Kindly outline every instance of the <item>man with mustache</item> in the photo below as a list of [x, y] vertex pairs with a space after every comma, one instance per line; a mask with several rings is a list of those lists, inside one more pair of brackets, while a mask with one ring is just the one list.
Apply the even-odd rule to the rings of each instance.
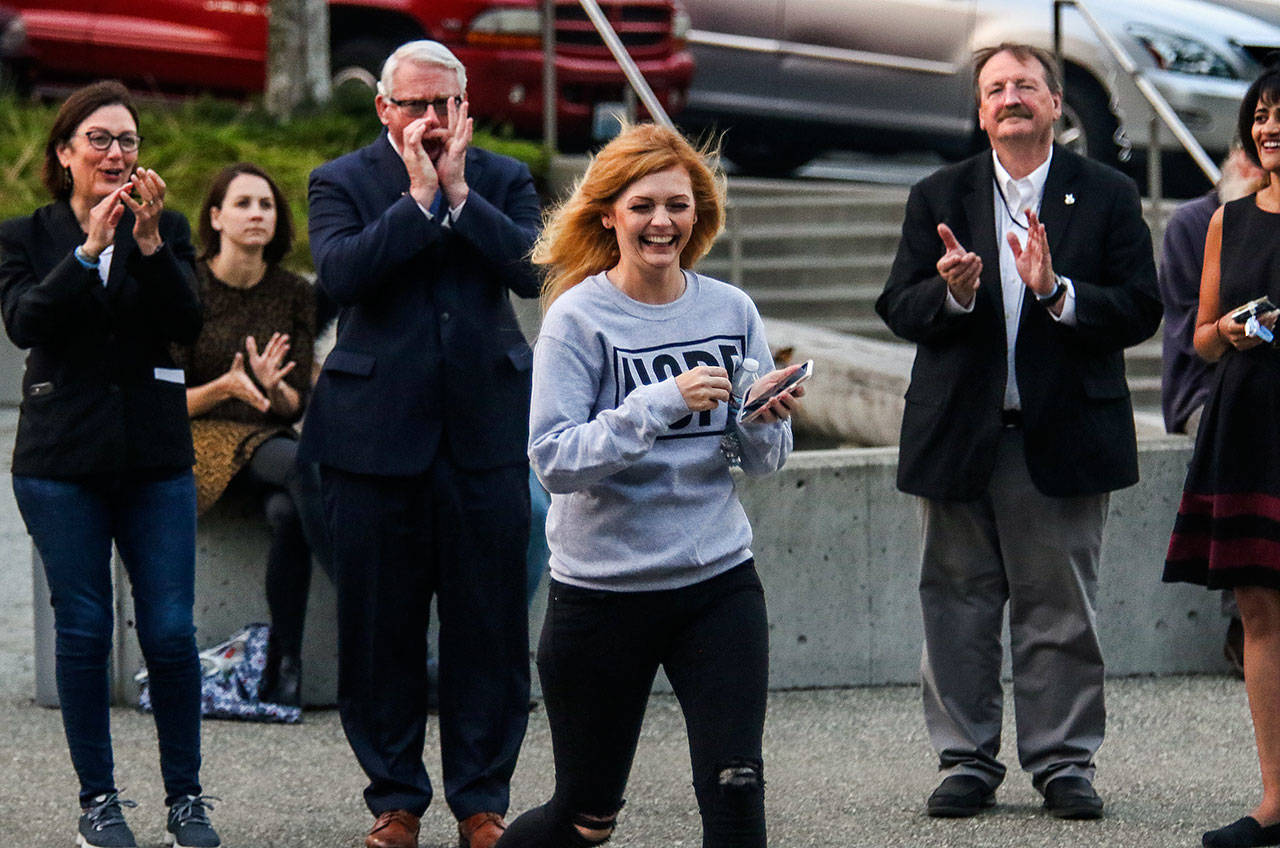
[[1121, 351], [1153, 334], [1161, 316], [1150, 235], [1131, 179], [1055, 145], [1052, 126], [1061, 113], [1062, 87], [1053, 56], [1037, 47], [1007, 43], [975, 52], [974, 78], [980, 123], [992, 150], [941, 170], [918, 183], [910, 193], [898, 253], [876, 310], [896, 334], [918, 345], [900, 435], [898, 488], [921, 497], [923, 533], [920, 589], [925, 635], [922, 669], [925, 720], [944, 778], [926, 803], [929, 816], [966, 818], [992, 806], [1006, 768], [998, 759], [1002, 719], [1002, 619], [1008, 606], [1019, 760], [1054, 817], [1099, 819], [1104, 803], [1093, 788], [1094, 756], [1104, 735], [1103, 661], [1096, 634], [1095, 602], [1101, 541], [1110, 492], [1138, 481], [1135, 430]]
[[529, 170], [521, 162], [473, 148], [465, 69], [448, 49], [434, 41], [414, 41], [397, 48], [384, 65], [374, 106], [386, 131], [370, 145], [315, 169], [309, 187], [311, 245], [321, 288], [340, 308], [336, 346], [324, 362], [302, 437], [299, 460], [320, 462], [324, 505], [338, 577], [340, 713], [350, 745], [369, 779], [364, 798], [376, 820], [364, 843], [369, 848], [415, 848], [421, 817], [433, 795], [422, 759], [427, 708], [427, 626], [433, 596], [439, 612], [440, 740], [445, 798], [458, 822], [462, 848], [490, 848], [502, 834], [511, 778], [528, 719], [529, 671], [524, 567], [529, 521], [527, 438], [532, 354], [517, 324], [508, 295], [537, 296], [540, 282], [527, 258], [539, 224], [539, 202]]

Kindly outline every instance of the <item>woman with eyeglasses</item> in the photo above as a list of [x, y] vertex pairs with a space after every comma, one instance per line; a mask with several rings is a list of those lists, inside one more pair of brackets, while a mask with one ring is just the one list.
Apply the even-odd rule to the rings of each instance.
[[261, 701], [301, 707], [301, 647], [314, 548], [327, 564], [317, 478], [295, 462], [297, 440], [291, 425], [301, 417], [310, 390], [316, 318], [315, 296], [310, 283], [280, 265], [292, 246], [293, 226], [288, 204], [278, 186], [265, 171], [249, 162], [226, 166], [212, 181], [196, 223], [202, 248], [197, 267], [200, 297], [206, 311], [203, 329], [193, 344], [176, 346], [175, 356], [186, 372], [188, 408], [196, 454], [195, 472], [199, 513], [203, 513], [219, 499], [234, 479], [260, 498], [272, 532], [266, 567], [266, 596], [272, 621], [266, 663], [258, 696]]
[[0, 226], [0, 304], [7, 333], [17, 346], [29, 350], [12, 465], [15, 498], [45, 569], [55, 616], [57, 685], [66, 737], [81, 791], [78, 844], [92, 848], [131, 848], [136, 844], [121, 809], [137, 805], [121, 798], [114, 780], [109, 715], [113, 604], [112, 545], [114, 541], [130, 578], [137, 634], [149, 673], [165, 795], [168, 841], [182, 848], [213, 848], [221, 843], [208, 818], [200, 781], [200, 670], [193, 625], [195, 524], [193, 457], [183, 377], [170, 356], [169, 344], [189, 344], [200, 331], [201, 317], [188, 224], [180, 214], [165, 209], [166, 183], [155, 171], [139, 166], [138, 116], [126, 88], [114, 81], [93, 83], [71, 94], [58, 111], [44, 147], [43, 181], [54, 202]]

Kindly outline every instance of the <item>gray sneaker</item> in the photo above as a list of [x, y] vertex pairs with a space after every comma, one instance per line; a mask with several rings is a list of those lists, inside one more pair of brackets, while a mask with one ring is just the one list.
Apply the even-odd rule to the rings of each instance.
[[212, 800], [222, 800], [214, 796], [186, 796], [170, 805], [166, 827], [165, 844], [178, 848], [219, 848], [221, 842], [209, 819], [206, 811], [213, 809]]
[[121, 807], [137, 807], [134, 801], [120, 799], [117, 791], [100, 795], [92, 799], [89, 806], [83, 808], [79, 821], [78, 833], [76, 844], [84, 848], [138, 848], [134, 836], [127, 824]]

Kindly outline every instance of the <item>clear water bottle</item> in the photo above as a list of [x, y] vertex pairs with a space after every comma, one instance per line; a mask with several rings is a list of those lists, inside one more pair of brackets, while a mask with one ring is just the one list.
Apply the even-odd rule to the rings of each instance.
[[721, 451], [731, 466], [739, 466], [741, 462], [741, 451], [740, 438], [737, 426], [737, 416], [751, 386], [758, 378], [760, 365], [756, 359], [749, 357], [740, 359], [735, 356], [732, 361], [733, 369], [731, 380], [732, 385], [725, 431], [720, 442]]

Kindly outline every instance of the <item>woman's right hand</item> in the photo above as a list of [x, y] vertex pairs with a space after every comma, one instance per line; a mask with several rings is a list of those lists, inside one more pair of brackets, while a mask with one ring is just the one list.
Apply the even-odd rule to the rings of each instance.
[[125, 209], [122, 198], [132, 187], [130, 183], [109, 193], [90, 210], [86, 240], [81, 247], [82, 252], [89, 260], [97, 260], [102, 252], [114, 241], [115, 229]]
[[698, 366], [677, 376], [676, 383], [686, 404], [691, 411], [697, 412], [715, 409], [719, 403], [726, 403], [730, 400], [731, 383], [725, 368], [714, 366]]
[[223, 390], [228, 398], [238, 399], [264, 413], [270, 409], [270, 401], [254, 383], [246, 371], [243, 354], [237, 352], [229, 369], [220, 379]]
[[[1229, 345], [1238, 350], [1248, 350], [1264, 342], [1260, 337], [1247, 335], [1245, 322], [1236, 322], [1231, 315], [1237, 310], [1232, 310], [1219, 318], [1217, 324], [1217, 331], [1220, 337]], [[1258, 319], [1259, 323], [1271, 330], [1275, 329], [1278, 317], [1280, 317], [1280, 311], [1272, 311], [1262, 315]]]

